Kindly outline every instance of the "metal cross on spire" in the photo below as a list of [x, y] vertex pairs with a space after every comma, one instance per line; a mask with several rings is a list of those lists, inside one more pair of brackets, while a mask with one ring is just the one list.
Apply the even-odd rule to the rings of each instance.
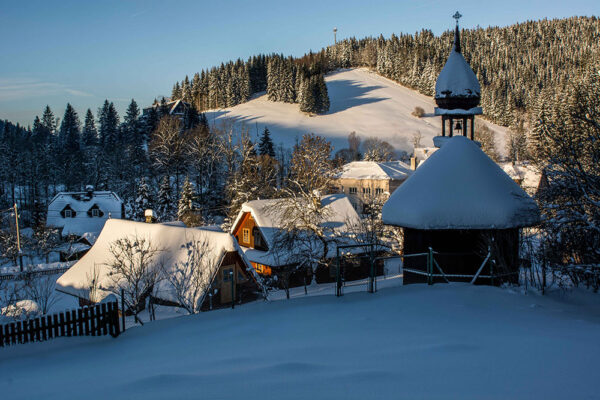
[[456, 11], [456, 13], [452, 16], [455, 20], [456, 18], [456, 23], [458, 26], [459, 20], [462, 16], [459, 12], [460, 11]]

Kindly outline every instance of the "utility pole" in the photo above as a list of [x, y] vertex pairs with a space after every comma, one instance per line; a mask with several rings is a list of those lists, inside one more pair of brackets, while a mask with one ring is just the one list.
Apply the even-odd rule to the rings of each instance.
[[337, 28], [335, 27], [333, 28], [334, 38], [334, 44], [337, 44], [337, 40], [336, 36], [337, 32]]
[[23, 260], [21, 251], [20, 236], [19, 224], [17, 203], [14, 203], [15, 224], [16, 228], [17, 246], [19, 258], [20, 266], [20, 271], [23, 272]]
[[231, 291], [232, 301], [231, 308], [234, 309], [235, 305], [235, 280], [234, 282], [235, 276], [235, 265], [234, 267], [231, 271]]

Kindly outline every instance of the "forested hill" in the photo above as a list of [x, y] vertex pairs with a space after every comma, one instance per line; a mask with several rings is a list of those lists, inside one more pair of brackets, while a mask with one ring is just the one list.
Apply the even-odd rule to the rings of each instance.
[[[235, 106], [248, 100], [252, 94], [266, 90], [270, 100], [301, 103], [305, 90], [301, 84], [311, 78], [339, 68], [368, 67], [384, 76], [427, 95], [433, 95], [435, 81], [446, 60], [453, 38], [451, 30], [436, 37], [429, 29], [413, 34], [394, 35], [390, 37], [348, 38], [317, 53], [310, 53], [298, 58], [275, 55], [256, 55], [245, 62], [240, 60], [202, 71], [175, 84], [172, 96], [193, 102], [199, 111]], [[586, 68], [598, 64], [600, 57], [600, 20], [596, 17], [574, 17], [565, 19], [533, 21], [508, 26], [462, 30], [461, 34], [463, 53], [477, 74], [482, 86], [482, 106], [488, 119], [508, 127], [516, 120], [515, 115], [529, 114], [539, 101], [551, 101], [544, 94], [562, 90]]]

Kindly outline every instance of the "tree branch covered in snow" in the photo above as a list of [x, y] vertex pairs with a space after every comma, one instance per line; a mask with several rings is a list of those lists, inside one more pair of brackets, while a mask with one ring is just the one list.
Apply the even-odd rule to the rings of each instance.
[[110, 246], [109, 250], [113, 259], [107, 264], [110, 268], [111, 284], [106, 288], [102, 288], [110, 291], [117, 296], [122, 298], [129, 311], [133, 313], [136, 319], [139, 312], [144, 309], [145, 298], [150, 295], [161, 278], [161, 269], [157, 259], [161, 251], [152, 244], [148, 239], [134, 235], [115, 240]]
[[[561, 105], [551, 109], [540, 107], [536, 116], [533, 138], [533, 146], [539, 156], [538, 161], [544, 171], [547, 183], [539, 195], [544, 218], [543, 225], [543, 245], [547, 260], [551, 267], [570, 274], [573, 283], [589, 281], [590, 274], [580, 274], [591, 267], [600, 265], [600, 74], [592, 68], [568, 88], [567, 95], [557, 94], [563, 98]], [[598, 290], [598, 281], [595, 277], [592, 285]]]
[[204, 295], [209, 288], [212, 276], [208, 276], [207, 271], [213, 271], [213, 265], [210, 264], [215, 262], [208, 254], [210, 251], [210, 243], [206, 240], [195, 240], [181, 245], [186, 249], [187, 255], [185, 260], [176, 262], [174, 265], [169, 267], [169, 271], [163, 271], [165, 279], [171, 284], [174, 296], [177, 302], [187, 311], [191, 314], [200, 312]]

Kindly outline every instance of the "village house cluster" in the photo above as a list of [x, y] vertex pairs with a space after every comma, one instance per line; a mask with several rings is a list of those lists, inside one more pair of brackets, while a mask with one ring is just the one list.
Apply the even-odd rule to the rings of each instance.
[[[335, 281], [338, 247], [350, 247], [344, 254], [358, 259], [344, 279], [361, 279], [369, 275], [368, 266], [359, 260], [374, 248], [347, 246], [358, 242], [356, 227], [376, 203], [381, 205], [381, 219], [386, 226], [402, 228], [402, 248], [405, 255], [436, 255], [440, 261], [428, 261], [427, 269], [423, 269], [423, 259], [405, 259], [404, 284], [431, 281], [468, 281], [481, 275], [480, 283], [496, 285], [502, 282], [516, 282], [518, 265], [519, 229], [539, 224], [539, 210], [532, 197], [540, 184], [540, 177], [526, 165], [498, 165], [481, 150], [474, 133], [475, 116], [481, 114], [479, 81], [461, 53], [459, 28], [457, 23], [453, 47], [446, 63], [437, 80], [435, 94], [435, 114], [442, 119], [441, 135], [434, 138], [435, 147], [417, 149], [410, 165], [400, 161], [381, 162], [357, 161], [347, 163], [333, 179], [333, 194], [323, 194], [316, 200], [323, 216], [317, 225], [323, 229], [321, 240], [307, 239], [299, 231], [289, 253], [282, 252], [279, 243], [288, 217], [280, 205], [285, 199], [255, 200], [244, 203], [228, 232], [205, 228], [190, 228], [180, 223], [155, 223], [150, 210], [146, 223], [123, 220], [123, 205], [116, 193], [88, 191], [81, 193], [59, 193], [49, 205], [48, 224], [62, 229], [62, 235], [99, 234], [90, 250], [57, 280], [57, 290], [78, 297], [82, 305], [98, 302], [114, 294], [110, 265], [117, 251], [113, 241], [127, 236], [153, 243], [160, 252], [152, 261], [168, 276], [152, 288], [151, 296], [160, 304], [183, 306], [192, 297], [202, 311], [250, 301], [267, 295], [266, 286], [287, 287]], [[325, 262], [315, 269], [291, 254], [297, 250], [299, 255], [304, 245], [314, 252], [322, 252]], [[185, 104], [180, 101], [161, 105], [179, 116], [185, 112]], [[198, 280], [197, 285], [181, 288], [175, 276]], [[192, 260], [194, 246], [203, 246], [202, 260]], [[186, 275], [191, 264], [196, 268], [198, 275]], [[495, 255], [494, 263], [487, 263], [492, 250]], [[490, 271], [481, 273], [486, 262]], [[376, 273], [383, 273], [378, 265]]]

